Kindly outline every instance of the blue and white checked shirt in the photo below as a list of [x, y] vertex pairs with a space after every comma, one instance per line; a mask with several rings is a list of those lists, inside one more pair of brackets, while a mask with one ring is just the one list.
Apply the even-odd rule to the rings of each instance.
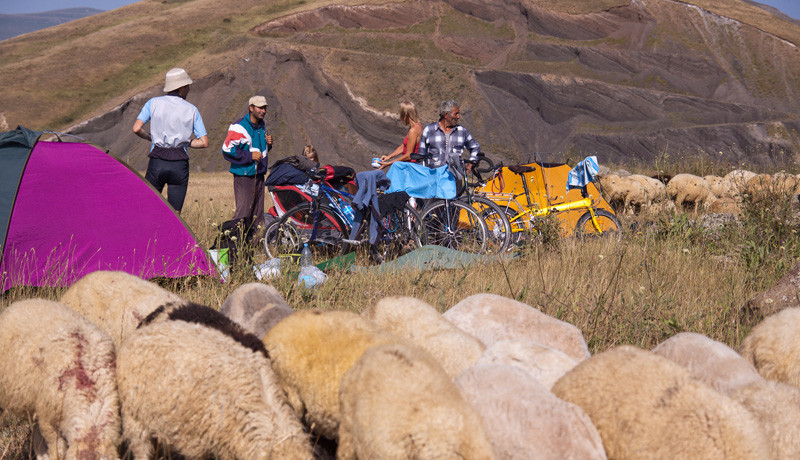
[[480, 148], [479, 144], [473, 138], [466, 128], [460, 125], [455, 126], [448, 135], [445, 134], [438, 122], [434, 122], [424, 127], [421, 136], [418, 153], [421, 155], [428, 157], [427, 166], [431, 168], [439, 167], [447, 164], [448, 157], [461, 157], [465, 147], [470, 153], [470, 161], [476, 161]]

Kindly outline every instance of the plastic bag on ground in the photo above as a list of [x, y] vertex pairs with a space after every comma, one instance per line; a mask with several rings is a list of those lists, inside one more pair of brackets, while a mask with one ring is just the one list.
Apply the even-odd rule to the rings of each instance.
[[254, 268], [255, 275], [258, 280], [267, 279], [281, 276], [280, 266], [281, 260], [278, 258], [273, 258], [262, 264], [256, 265], [252, 268]]
[[309, 288], [325, 283], [328, 277], [324, 272], [315, 266], [314, 265], [302, 267], [298, 276], [298, 286]]

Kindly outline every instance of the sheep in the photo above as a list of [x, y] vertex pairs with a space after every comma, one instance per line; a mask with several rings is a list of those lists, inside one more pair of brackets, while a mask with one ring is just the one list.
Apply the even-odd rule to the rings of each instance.
[[701, 177], [690, 174], [678, 174], [671, 179], [666, 187], [667, 195], [675, 201], [676, 207], [680, 209], [685, 203], [693, 203], [695, 213], [697, 212], [700, 205], [706, 203], [712, 196], [710, 186], [706, 180]]
[[761, 376], [766, 379], [777, 381], [800, 387], [800, 360], [800, 308], [786, 308], [766, 318], [751, 330], [742, 343], [740, 352], [742, 356], [755, 366]]
[[523, 370], [549, 390], [556, 381], [567, 372], [577, 365], [577, 361], [558, 350], [533, 342], [525, 340], [503, 340], [495, 343], [489, 347], [475, 364], [477, 366], [495, 364], [503, 364], [512, 366]]
[[274, 287], [260, 283], [247, 283], [236, 289], [225, 301], [220, 308], [220, 312], [260, 338], [263, 338], [270, 328], [279, 321], [295, 311], [287, 304], [280, 294]]
[[34, 448], [39, 458], [96, 459], [116, 459], [120, 429], [119, 402], [117, 393], [114, 344], [110, 337], [74, 311], [59, 303], [40, 299], [16, 301], [0, 313], [0, 347], [3, 351], [0, 363], [0, 407], [16, 415], [34, 418], [38, 421], [33, 433], [41, 436], [47, 445], [35, 441]]
[[189, 458], [215, 457], [220, 459], [291, 458], [312, 459], [311, 444], [300, 422], [289, 408], [266, 358], [260, 354], [242, 346], [223, 333], [200, 324], [178, 321], [164, 321], [139, 328], [128, 336], [119, 349], [118, 364], [118, 382], [124, 435], [136, 460], [151, 459], [153, 438], [170, 450]]
[[159, 306], [169, 302], [179, 303], [184, 301], [180, 297], [152, 283], [130, 274], [118, 271], [97, 271], [86, 275], [66, 290], [59, 301], [82, 315], [109, 335], [117, 348], [126, 336], [138, 327], [140, 321]]
[[712, 199], [710, 196], [706, 203], [706, 211], [710, 213], [721, 213], [737, 215], [741, 215], [742, 211], [740, 203], [737, 199], [728, 197], [722, 198], [717, 198], [715, 195]]
[[746, 185], [749, 180], [757, 174], [746, 170], [738, 169], [730, 172], [722, 178], [725, 179], [730, 180], [737, 195], [744, 194], [746, 189]]
[[713, 195], [719, 199], [728, 198], [732, 199], [738, 195], [738, 193], [731, 179], [729, 178], [725, 178], [713, 175], [708, 175], [703, 177], [709, 185]]
[[766, 317], [778, 311], [788, 307], [800, 307], [800, 263], [798, 263], [772, 287], [766, 291], [749, 300], [745, 309], [745, 313], [761, 318]]
[[600, 434], [609, 458], [620, 459], [652, 459], [675, 458], [710, 459], [768, 459], [770, 452], [765, 437], [756, 420], [743, 406], [691, 377], [686, 369], [667, 359], [632, 346], [620, 346], [596, 355], [581, 363], [556, 382], [552, 391], [557, 397], [577, 405], [587, 413]]
[[413, 345], [401, 343], [389, 343], [369, 348], [343, 376], [339, 388], [341, 421], [338, 432], [339, 442], [337, 458], [341, 460], [360, 459], [493, 459], [494, 455], [483, 424], [477, 412], [466, 402], [453, 382], [429, 354]]
[[782, 171], [777, 173], [772, 176], [771, 190], [775, 193], [785, 196], [794, 196], [798, 194], [798, 189], [800, 186], [800, 181], [796, 176]]
[[761, 196], [770, 193], [773, 187], [772, 176], [768, 174], [757, 174], [750, 178], [746, 183], [744, 189], [744, 193], [754, 196]]
[[628, 177], [629, 180], [634, 180], [640, 183], [644, 192], [646, 198], [645, 199], [648, 206], [652, 205], [652, 203], [662, 201], [662, 199], [666, 197], [666, 187], [664, 183], [657, 179], [643, 175], [636, 174]]
[[633, 210], [632, 205], [636, 206], [640, 206], [647, 203], [647, 196], [644, 188], [641, 183], [628, 177], [623, 177], [613, 174], [609, 174], [604, 176], [598, 176], [601, 187], [607, 195], [607, 199], [609, 203], [616, 204], [617, 206], [622, 205], [624, 210]]
[[468, 369], [454, 381], [464, 397], [477, 411], [481, 416], [497, 459], [607, 459], [599, 434], [586, 413], [577, 406], [558, 398], [522, 370], [506, 365], [479, 365]]
[[285, 318], [274, 326], [263, 339], [280, 384], [296, 414], [316, 433], [330, 439], [336, 439], [340, 420], [339, 403], [339, 387], [342, 376], [368, 348], [382, 344], [396, 342], [400, 339], [383, 330], [376, 324], [352, 312], [338, 311], [323, 311], [312, 309], [297, 312]]
[[464, 299], [444, 313], [443, 317], [462, 330], [472, 335], [488, 346], [502, 340], [519, 339], [532, 341], [562, 351], [570, 357], [579, 362], [591, 356], [580, 329], [570, 324], [548, 316], [526, 304], [494, 294], [475, 294]]
[[167, 321], [182, 321], [199, 324], [218, 331], [238, 342], [238, 344], [254, 352], [262, 354], [265, 358], [269, 357], [261, 340], [253, 334], [248, 332], [241, 326], [218, 311], [206, 306], [192, 303], [168, 303], [159, 307], [142, 320], [139, 326], [140, 328], [151, 324]]
[[421, 300], [411, 297], [387, 297], [364, 310], [360, 316], [373, 321], [394, 335], [409, 340], [429, 353], [439, 362], [450, 377], [454, 378], [477, 361], [483, 353], [486, 347], [482, 342], [451, 324], [431, 305]]
[[715, 341], [701, 334], [688, 332], [684, 332], [671, 337], [654, 348], [651, 352], [670, 360], [686, 368], [693, 377], [714, 389], [726, 394], [743, 386], [764, 382], [755, 367], [735, 351], [723, 343]]

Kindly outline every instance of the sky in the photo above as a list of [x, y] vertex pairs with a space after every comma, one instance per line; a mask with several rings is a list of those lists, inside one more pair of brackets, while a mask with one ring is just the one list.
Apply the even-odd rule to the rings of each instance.
[[[0, 0], [0, 14], [12, 14], [40, 12], [73, 7], [89, 7], [104, 10], [114, 9], [127, 4], [134, 3], [134, 0], [26, 0]], [[796, 19], [800, 19], [800, 0], [756, 0], [760, 3], [772, 6], [779, 9], [784, 13]]]

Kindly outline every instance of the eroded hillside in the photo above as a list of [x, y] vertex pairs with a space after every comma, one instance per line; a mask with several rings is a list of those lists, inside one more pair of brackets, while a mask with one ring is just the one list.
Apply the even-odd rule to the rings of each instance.
[[[129, 130], [146, 98], [160, 93], [161, 75], [171, 66], [184, 66], [197, 81], [188, 97], [202, 112], [214, 147], [198, 155], [192, 166], [212, 170], [223, 166], [218, 150], [228, 124], [244, 114], [247, 97], [262, 92], [271, 103], [267, 121], [276, 140], [275, 155], [295, 154], [309, 141], [317, 146], [325, 161], [363, 167], [373, 155], [391, 150], [401, 140], [404, 130], [393, 115], [400, 99], [415, 100], [425, 121], [434, 121], [440, 100], [451, 98], [461, 101], [465, 124], [489, 154], [510, 161], [528, 161], [536, 151], [547, 160], [577, 159], [596, 153], [602, 161], [650, 160], [666, 154], [705, 152], [737, 163], [786, 164], [800, 147], [798, 100], [800, 93], [800, 27], [737, 0], [686, 3], [667, 0], [595, 1], [466, 0], [373, 2], [279, 1], [264, 2], [197, 0], [165, 3], [146, 0], [99, 16], [96, 23], [61, 27], [0, 43], [0, 82], [8, 89], [0, 97], [0, 106], [10, 124], [70, 130], [103, 146], [137, 166], [144, 165], [147, 146]], [[53, 69], [19, 82], [10, 75], [38, 67]], [[112, 39], [123, 44], [119, 57], [103, 45]], [[83, 56], [91, 56], [96, 64], [85, 70], [80, 65]], [[61, 96], [55, 104], [51, 92]]]

